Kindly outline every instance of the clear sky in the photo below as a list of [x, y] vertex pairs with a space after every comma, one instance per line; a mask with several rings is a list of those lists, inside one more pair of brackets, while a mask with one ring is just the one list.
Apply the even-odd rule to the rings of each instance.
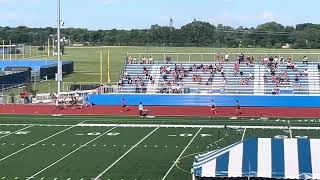
[[[79, 27], [91, 29], [110, 29], [114, 28], [121, 29], [134, 29], [149, 28], [152, 24], [168, 25], [170, 17], [173, 17], [175, 27], [180, 27], [185, 24], [190, 22], [194, 19], [210, 22], [212, 24], [222, 24], [236, 27], [241, 25], [247, 27], [251, 27], [269, 21], [276, 21], [285, 25], [293, 25], [306, 22], [316, 23], [320, 23], [320, 13], [318, 12], [320, 7], [320, 0], [61, 0], [62, 9], [61, 12], [62, 19], [65, 21], [66, 27]], [[0, 0], [0, 26], [17, 26], [21, 25], [35, 27], [40, 27], [55, 26], [56, 18], [56, 0]]]

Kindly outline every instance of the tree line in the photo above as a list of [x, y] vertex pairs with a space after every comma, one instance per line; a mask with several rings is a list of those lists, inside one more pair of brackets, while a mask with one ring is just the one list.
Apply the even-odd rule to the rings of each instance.
[[[106, 30], [92, 30], [77, 28], [66, 28], [62, 29], [62, 36], [74, 43], [81, 43], [93, 45], [117, 45], [140, 46], [170, 46], [185, 47], [189, 46], [210, 47], [225, 47], [234, 48], [239, 46], [244, 47], [254, 47], [279, 48], [286, 44], [290, 44], [292, 48], [320, 48], [320, 24], [305, 23], [294, 26], [285, 26], [275, 22], [270, 22], [259, 25], [254, 28], [239, 27], [235, 28], [221, 24], [217, 25], [213, 25], [207, 22], [194, 20], [194, 21], [185, 25], [178, 29], [168, 26], [153, 25], [148, 29], [116, 30], [118, 29]], [[0, 27], [0, 40], [10, 40], [16, 44], [25, 44], [42, 46], [46, 45], [49, 37], [56, 34], [56, 29], [51, 27], [41, 28], [31, 28], [23, 26], [17, 27]]]

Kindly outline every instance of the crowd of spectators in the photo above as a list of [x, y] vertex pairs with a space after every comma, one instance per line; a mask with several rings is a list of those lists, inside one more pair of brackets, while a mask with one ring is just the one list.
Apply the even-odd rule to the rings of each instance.
[[[221, 54], [217, 53], [214, 58], [220, 60], [214, 64], [195, 64], [187, 66], [180, 64], [181, 65], [174, 64], [174, 68], [172, 65], [171, 56], [166, 56], [165, 61], [166, 65], [160, 67], [160, 80], [162, 87], [161, 92], [166, 93], [183, 93], [183, 84], [182, 82], [184, 78], [189, 77], [194, 84], [200, 84], [212, 85], [216, 76], [217, 77], [222, 78], [225, 85], [227, 84], [227, 78], [224, 69], [229, 70], [229, 60], [230, 58], [228, 53]], [[284, 57], [273, 56], [269, 57], [265, 56], [261, 56], [257, 64], [258, 65], [267, 67], [267, 71], [263, 72], [263, 78], [265, 83], [268, 83], [270, 78], [273, 86], [272, 94], [279, 94], [281, 87], [293, 87], [293, 85], [299, 85], [300, 89], [302, 85], [300, 81], [308, 76], [308, 69], [300, 67], [297, 63], [295, 63], [291, 57], [288, 57], [286, 61]], [[252, 68], [255, 66], [255, 56], [246, 56], [241, 52], [236, 58], [236, 62], [233, 66], [234, 77], [240, 76], [239, 85], [248, 85], [250, 81], [255, 80], [253, 69], [249, 69], [248, 75], [244, 73], [240, 65], [244, 64]], [[144, 67], [143, 70], [144, 77], [137, 77], [131, 78], [125, 73], [122, 75], [124, 80], [128, 80], [128, 84], [134, 84], [141, 89], [144, 85], [145, 80], [149, 80], [150, 83], [154, 84], [154, 79], [150, 74], [148, 69]], [[128, 64], [153, 64], [153, 57], [142, 57], [140, 61], [135, 57], [128, 56], [127, 61]], [[308, 59], [305, 55], [302, 59], [302, 63], [308, 65]], [[287, 67], [281, 71], [279, 67], [283, 63]], [[119, 81], [119, 85], [122, 85], [124, 81]], [[202, 74], [206, 74], [210, 73], [209, 77]], [[320, 70], [320, 63], [317, 68]], [[294, 76], [292, 76], [292, 72], [295, 72]], [[290, 76], [287, 74], [290, 73]]]

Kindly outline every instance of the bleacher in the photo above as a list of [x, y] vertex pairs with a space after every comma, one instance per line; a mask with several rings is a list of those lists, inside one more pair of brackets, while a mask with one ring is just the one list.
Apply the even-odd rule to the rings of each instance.
[[[319, 83], [319, 72], [316, 64], [312, 65], [303, 64], [302, 62], [296, 62], [298, 70], [288, 69], [286, 63], [279, 65], [275, 74], [277, 76], [286, 71], [288, 79], [282, 82], [278, 86], [272, 81], [270, 71], [266, 65], [262, 65], [256, 64], [251, 67], [246, 64], [239, 64], [239, 72], [235, 77], [234, 72], [234, 62], [226, 63], [222, 63], [224, 75], [224, 78], [220, 72], [212, 73], [199, 69], [195, 71], [189, 71], [190, 67], [203, 65], [204, 67], [216, 64], [218, 65], [218, 63], [208, 62], [172, 62], [168, 64], [162, 61], [155, 61], [154, 64], [125, 64], [123, 72], [121, 86], [119, 86], [119, 92], [126, 93], [182, 93], [205, 94], [253, 94], [257, 95], [272, 94], [299, 94], [303, 95], [314, 94], [320, 94]], [[172, 74], [172, 72], [175, 68], [182, 66], [188, 73], [180, 80], [176, 79], [174, 84], [169, 84], [175, 79]], [[143, 83], [136, 84], [136, 83], [129, 84], [128, 76], [133, 80], [137, 77], [141, 78]], [[254, 77], [254, 79], [250, 80], [249, 79], [245, 85], [240, 85], [240, 80], [249, 77], [250, 72]], [[165, 67], [171, 71], [171, 73], [167, 73], [165, 79], [163, 76], [164, 74], [160, 72], [161, 67]], [[309, 74], [300, 76], [298, 81], [295, 80], [297, 74], [301, 74], [306, 68]], [[193, 75], [201, 75], [201, 80], [196, 82], [193, 81]], [[150, 80], [144, 75], [144, 66], [152, 78], [152, 80]], [[208, 81], [213, 74], [212, 82]]]

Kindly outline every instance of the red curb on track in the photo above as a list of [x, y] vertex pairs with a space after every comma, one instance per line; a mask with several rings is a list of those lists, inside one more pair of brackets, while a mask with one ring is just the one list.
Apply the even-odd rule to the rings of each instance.
[[[132, 111], [121, 113], [121, 107], [117, 106], [101, 106], [87, 107], [80, 109], [69, 107], [65, 109], [61, 110], [55, 110], [55, 107], [52, 105], [0, 105], [0, 114], [9, 114], [40, 115], [62, 114], [67, 115], [95, 115], [118, 116], [138, 116], [138, 107], [130, 107]], [[296, 108], [274, 107], [242, 107], [242, 112], [241, 116], [246, 117], [301, 117], [320, 118], [320, 108]], [[150, 111], [152, 115], [159, 116], [212, 116], [210, 111], [210, 107], [190, 106], [146, 106], [144, 107]], [[217, 107], [218, 116], [225, 117], [236, 116], [235, 111], [235, 107]]]

